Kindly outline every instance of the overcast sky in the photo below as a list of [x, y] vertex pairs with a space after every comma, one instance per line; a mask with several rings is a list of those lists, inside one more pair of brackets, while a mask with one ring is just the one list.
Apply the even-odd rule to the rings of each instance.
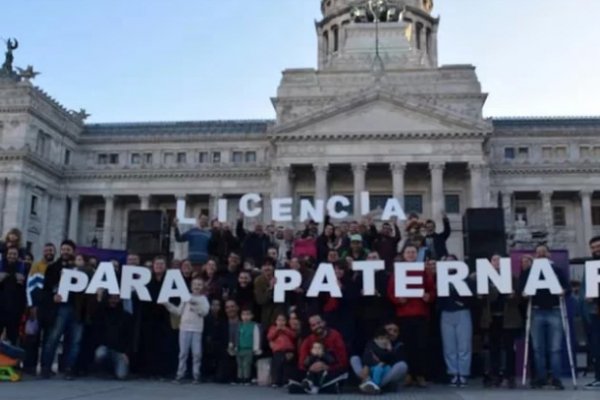
[[[42, 73], [34, 82], [69, 108], [84, 108], [92, 115], [88, 122], [269, 118], [275, 117], [270, 99], [276, 92], [284, 68], [315, 67], [317, 55], [314, 21], [320, 17], [320, 0], [20, 0], [4, 3], [0, 8], [0, 38], [17, 37], [21, 46], [15, 53], [15, 65], [24, 67], [31, 63]], [[600, 115], [600, 42], [600, 0], [436, 0], [434, 14], [442, 17], [439, 38], [440, 64], [475, 64], [484, 91], [490, 95], [485, 108], [485, 116], [537, 116]]]

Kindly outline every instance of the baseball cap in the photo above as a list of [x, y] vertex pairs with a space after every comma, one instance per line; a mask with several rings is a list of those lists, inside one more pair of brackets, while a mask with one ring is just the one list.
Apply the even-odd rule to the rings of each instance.
[[353, 243], [353, 241], [357, 241], [362, 242], [362, 236], [358, 234], [355, 234], [350, 236], [350, 239]]

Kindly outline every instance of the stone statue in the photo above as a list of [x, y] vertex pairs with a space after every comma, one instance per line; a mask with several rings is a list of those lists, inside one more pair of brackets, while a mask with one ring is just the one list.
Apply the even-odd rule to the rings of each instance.
[[526, 223], [523, 219], [523, 214], [518, 214], [517, 220], [514, 225], [515, 229], [514, 232], [514, 243], [526, 243], [532, 241], [532, 235], [528, 228], [527, 229]]
[[28, 65], [29, 66], [25, 69], [24, 69], [17, 67], [16, 68], [20, 77], [24, 79], [29, 80], [34, 78], [41, 73], [36, 71], [35, 71], [33, 67], [34, 66]]
[[14, 50], [18, 48], [18, 41], [15, 39], [11, 39], [9, 38], [6, 42], [7, 52], [6, 50], [4, 64], [2, 65], [2, 69], [5, 73], [9, 74], [14, 71], [12, 65], [14, 58], [12, 51]]

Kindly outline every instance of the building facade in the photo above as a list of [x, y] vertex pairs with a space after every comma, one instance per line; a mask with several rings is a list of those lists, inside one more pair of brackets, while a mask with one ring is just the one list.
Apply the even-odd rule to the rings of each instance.
[[[369, 190], [375, 218], [385, 199], [394, 195], [406, 209], [440, 222], [444, 213], [448, 214], [454, 230], [448, 244], [451, 251], [462, 256], [462, 214], [469, 207], [503, 207], [510, 244], [529, 244], [543, 239], [554, 247], [568, 249], [572, 258], [586, 254], [586, 242], [600, 230], [600, 118], [542, 118], [484, 119], [482, 111], [486, 98], [472, 65], [438, 65], [437, 48], [438, 20], [431, 15], [432, 0], [388, 0], [386, 8], [371, 10], [365, 0], [322, 0], [323, 18], [315, 24], [318, 38], [318, 69], [285, 69], [273, 103], [276, 113], [276, 120], [251, 120], [144, 123], [85, 124], [86, 113], [70, 111], [30, 82], [31, 73], [16, 73], [6, 61], [0, 76], [0, 229], [4, 233], [14, 226], [23, 229], [25, 243], [38, 255], [43, 243], [69, 237], [82, 244], [114, 249], [125, 249], [128, 211], [138, 209], [164, 209], [174, 214], [176, 199], [187, 199], [188, 215], [204, 212], [214, 216], [218, 198], [230, 198], [228, 218], [232, 224], [237, 216], [235, 199], [248, 192], [258, 192], [266, 199], [262, 221], [270, 222], [269, 200], [276, 197], [323, 199], [334, 194], [347, 196], [358, 219], [361, 191]], [[174, 245], [175, 257], [185, 257], [185, 246]]]

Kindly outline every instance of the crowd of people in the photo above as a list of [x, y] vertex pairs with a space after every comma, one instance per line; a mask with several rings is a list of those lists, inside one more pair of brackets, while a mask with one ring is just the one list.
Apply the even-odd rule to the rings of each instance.
[[[249, 232], [240, 217], [234, 230], [201, 214], [196, 227], [182, 233], [175, 227], [176, 240], [189, 243], [188, 260], [171, 260], [161, 255], [145, 260], [130, 252], [125, 265], [145, 265], [152, 271], [152, 280], [147, 286], [153, 301], [125, 300], [100, 290], [95, 294], [71, 293], [65, 303], [57, 291], [62, 269], [73, 268], [92, 276], [99, 260], [79, 254], [75, 242], [65, 239], [57, 249], [53, 243], [45, 244], [40, 261], [22, 249], [20, 230], [10, 229], [3, 244], [0, 271], [0, 337], [27, 350], [22, 370], [47, 380], [60, 372], [67, 380], [90, 374], [105, 374], [120, 379], [136, 377], [195, 383], [210, 382], [246, 385], [257, 383], [287, 388], [291, 393], [335, 393], [352, 385], [365, 393], [375, 394], [408, 386], [425, 388], [432, 382], [466, 388], [471, 377], [482, 376], [484, 386], [516, 388], [516, 341], [524, 336], [527, 305], [531, 303], [531, 386], [561, 389], [563, 332], [558, 296], [544, 289], [529, 299], [521, 293], [534, 258], [551, 258], [548, 246], [538, 245], [534, 255], [521, 258], [521, 275], [514, 278], [515, 294], [502, 295], [492, 282], [489, 295], [463, 298], [453, 289], [448, 297], [436, 296], [436, 261], [457, 259], [445, 247], [452, 228], [444, 215], [442, 232], [438, 233], [434, 221], [421, 221], [417, 215], [410, 215], [402, 230], [395, 220], [383, 222], [378, 229], [373, 221], [316, 224], [308, 221], [300, 232], [258, 223]], [[589, 389], [600, 389], [600, 313], [597, 300], [586, 300], [582, 290], [577, 298], [567, 276], [557, 270], [565, 295], [575, 300], [586, 326], [596, 376]], [[423, 298], [396, 298], [393, 275], [394, 261], [425, 262], [425, 272], [408, 272], [422, 277]], [[317, 266], [323, 262], [332, 263], [343, 297], [337, 299], [323, 293], [315, 299], [304, 296]], [[180, 269], [192, 295], [186, 303], [175, 299], [161, 305], [156, 302], [167, 268]], [[302, 286], [287, 294], [284, 303], [274, 303], [275, 269], [296, 269], [302, 276]], [[375, 273], [376, 294], [363, 297], [361, 272], [352, 270], [353, 261], [384, 260], [386, 270]], [[593, 259], [600, 259], [600, 236], [589, 242]], [[501, 254], [489, 254], [492, 266], [499, 268]], [[122, 265], [111, 259], [118, 277]]]

